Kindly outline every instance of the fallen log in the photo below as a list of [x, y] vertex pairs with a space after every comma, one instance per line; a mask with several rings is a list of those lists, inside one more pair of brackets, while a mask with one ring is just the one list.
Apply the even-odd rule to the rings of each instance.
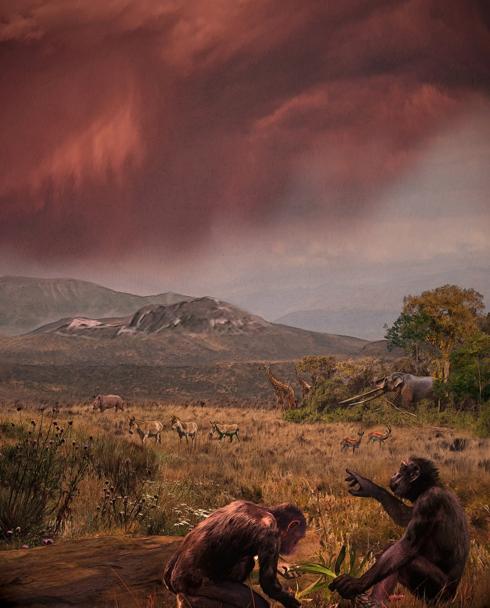
[[175, 537], [152, 536], [148, 537], [126, 537], [107, 536], [63, 542], [45, 547], [4, 551], [0, 552], [0, 607], [41, 607], [70, 608], [77, 607], [146, 608], [150, 606], [175, 606], [175, 597], [163, 588], [161, 582], [164, 565], [181, 541]]

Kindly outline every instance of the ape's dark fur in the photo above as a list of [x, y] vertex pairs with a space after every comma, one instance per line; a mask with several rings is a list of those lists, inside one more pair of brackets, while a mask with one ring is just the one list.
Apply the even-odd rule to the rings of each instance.
[[242, 583], [247, 579], [254, 567], [254, 556], [258, 556], [260, 569], [259, 577], [261, 587], [268, 596], [283, 604], [287, 608], [298, 608], [299, 602], [290, 594], [283, 590], [277, 579], [277, 565], [279, 552], [293, 548], [305, 532], [306, 522], [303, 514], [296, 506], [285, 504], [270, 508], [259, 506], [247, 501], [236, 501], [215, 512], [199, 524], [187, 535], [178, 551], [169, 562], [164, 573], [164, 581], [168, 589], [176, 593], [182, 593], [192, 597], [201, 596], [233, 605], [233, 589], [223, 583]]
[[379, 486], [354, 472], [347, 471], [351, 495], [376, 498], [396, 523], [407, 527], [401, 539], [389, 547], [366, 573], [358, 579], [347, 576], [338, 577], [330, 586], [344, 597], [352, 598], [374, 586], [372, 597], [384, 603], [398, 581], [414, 594], [430, 603], [453, 598], [462, 575], [469, 551], [469, 535], [464, 512], [455, 495], [442, 487], [437, 469], [431, 461], [423, 458], [411, 457], [409, 461], [402, 464], [390, 481], [390, 487], [396, 495], [413, 502], [413, 507], [409, 507]]

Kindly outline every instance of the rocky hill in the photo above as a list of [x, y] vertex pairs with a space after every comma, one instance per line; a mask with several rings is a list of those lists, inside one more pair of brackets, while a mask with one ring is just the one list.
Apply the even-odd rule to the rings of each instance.
[[156, 295], [142, 296], [116, 291], [90, 282], [71, 279], [46, 279], [12, 276], [0, 277], [0, 334], [13, 335], [25, 333], [39, 326], [62, 318], [80, 316], [95, 317], [117, 317], [129, 315], [138, 309], [148, 305], [160, 304], [165, 305], [187, 300], [188, 296], [169, 292]]
[[208, 365], [226, 361], [277, 360], [291, 360], [310, 354], [329, 354], [356, 356], [368, 342], [357, 338], [312, 332], [268, 322], [220, 300], [204, 297], [166, 306], [146, 306], [127, 317], [100, 318], [76, 317], [63, 319], [38, 328], [29, 334], [0, 340], [0, 353], [4, 362], [28, 363], [32, 364], [85, 363], [104, 365], [110, 363], [152, 365]]
[[150, 335], [162, 332], [171, 332], [195, 334], [208, 333], [235, 335], [259, 332], [273, 325], [258, 316], [252, 315], [223, 301], [208, 297], [202, 297], [174, 304], [164, 305], [148, 305], [138, 310], [131, 316], [119, 318], [105, 318], [97, 319], [85, 317], [78, 317], [63, 319], [40, 327], [32, 332], [34, 335], [47, 334], [82, 335], [95, 338], [112, 338], [124, 335]]

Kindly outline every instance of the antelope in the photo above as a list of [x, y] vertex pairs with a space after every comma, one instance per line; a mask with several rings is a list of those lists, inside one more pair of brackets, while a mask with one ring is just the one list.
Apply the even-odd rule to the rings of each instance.
[[134, 416], [131, 416], [129, 420], [129, 433], [133, 435], [133, 427], [134, 427], [143, 445], [148, 437], [155, 437], [155, 443], [161, 443], [161, 432], [163, 431], [164, 425], [160, 421], [154, 420], [150, 420], [146, 421], [142, 420], [136, 420]]
[[181, 421], [178, 417], [174, 415], [171, 420], [172, 429], [176, 431], [179, 436], [180, 441], [184, 436], [188, 445], [189, 436], [194, 444], [197, 435], [198, 427], [197, 423], [193, 422], [185, 422]]
[[386, 426], [386, 430], [384, 433], [377, 431], [376, 431], [369, 433], [368, 438], [368, 444], [378, 442], [380, 447], [390, 436], [391, 434], [391, 427], [392, 426], [388, 425]]
[[212, 422], [212, 430], [210, 434], [210, 438], [212, 436], [214, 431], [216, 433], [220, 442], [224, 437], [229, 437], [230, 442], [232, 442], [234, 437], [239, 441], [239, 426], [236, 424], [220, 425], [216, 422]]
[[341, 450], [342, 452], [351, 447], [354, 455], [356, 449], [359, 449], [364, 433], [364, 431], [358, 431], [358, 439], [351, 437], [346, 437], [342, 439], [341, 444]]

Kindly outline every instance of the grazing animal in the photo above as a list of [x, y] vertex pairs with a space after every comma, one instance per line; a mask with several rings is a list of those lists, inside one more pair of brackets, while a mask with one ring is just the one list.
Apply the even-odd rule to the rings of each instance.
[[384, 433], [376, 431], [369, 433], [368, 438], [368, 444], [378, 442], [380, 447], [391, 435], [392, 430], [390, 425], [387, 425]]
[[216, 433], [217, 437], [220, 441], [226, 437], [229, 437], [230, 442], [232, 442], [234, 437], [239, 441], [239, 426], [236, 424], [219, 424], [213, 421], [212, 426], [212, 430], [210, 436]]
[[303, 404], [305, 404], [311, 392], [312, 388], [312, 384], [311, 384], [305, 380], [296, 373], [298, 382], [300, 386], [302, 394], [302, 400]]
[[[386, 549], [367, 572], [357, 579], [346, 574], [336, 578], [330, 585], [330, 589], [337, 591], [344, 598], [351, 599], [373, 587], [370, 597], [380, 605], [384, 605], [398, 582], [407, 588], [412, 594], [430, 604], [453, 600], [469, 554], [469, 537], [468, 526], [464, 511], [456, 496], [442, 486], [438, 471], [433, 462], [424, 458], [412, 457], [406, 462], [402, 462], [398, 472], [391, 478], [390, 485], [393, 495], [367, 478], [349, 470], [346, 480], [350, 487], [349, 492], [355, 496], [376, 498], [395, 523], [406, 528], [401, 538]], [[407, 499], [414, 504], [411, 508], [398, 499]]]
[[166, 565], [163, 578], [165, 586], [177, 596], [177, 605], [189, 608], [223, 608], [253, 606], [257, 608], [268, 608], [268, 602], [245, 582], [256, 565], [254, 557], [258, 555], [260, 587], [267, 595], [287, 608], [300, 608], [300, 602], [291, 594], [283, 589], [277, 578], [277, 567], [279, 554], [291, 554], [306, 533], [306, 521], [302, 512], [295, 505], [283, 504], [272, 507], [263, 507], [247, 501], [239, 500], [217, 510], [188, 533], [182, 544]]
[[134, 427], [143, 445], [148, 437], [155, 437], [155, 443], [161, 443], [161, 434], [165, 426], [160, 421], [154, 420], [138, 420], [132, 415], [129, 420], [129, 433], [132, 434]]
[[278, 407], [285, 409], [293, 409], [299, 406], [298, 404], [293, 387], [289, 384], [282, 382], [272, 374], [270, 366], [266, 366], [266, 370], [267, 376], [275, 394]]
[[104, 395], [98, 394], [94, 399], [92, 403], [93, 411], [99, 410], [101, 412], [105, 411], [105, 410], [114, 408], [115, 411], [121, 410], [122, 412], [124, 409], [124, 400], [118, 395]]
[[341, 440], [341, 451], [344, 451], [351, 447], [354, 454], [356, 449], [359, 449], [364, 433], [364, 431], [359, 431], [357, 439], [353, 437], [346, 437]]
[[185, 422], [181, 421], [178, 417], [174, 415], [171, 420], [172, 429], [176, 431], [179, 436], [179, 439], [185, 438], [187, 444], [190, 437], [194, 444], [197, 435], [198, 429], [197, 423], [193, 422]]

